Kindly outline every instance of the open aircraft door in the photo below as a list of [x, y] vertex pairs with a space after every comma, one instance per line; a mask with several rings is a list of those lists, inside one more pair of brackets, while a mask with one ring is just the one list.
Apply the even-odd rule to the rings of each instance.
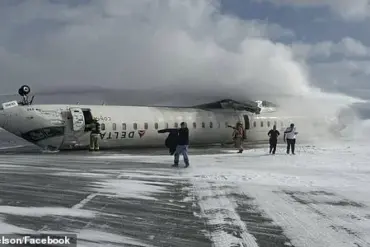
[[249, 136], [250, 124], [250, 120], [248, 115], [243, 115], [244, 121], [244, 130], [245, 128], [244, 135], [244, 139], [245, 137], [248, 141]]
[[250, 128], [250, 123], [249, 116], [247, 115], [243, 115], [244, 121], [244, 126], [245, 130], [249, 130]]
[[84, 130], [85, 126], [85, 119], [84, 114], [81, 108], [70, 108], [70, 112], [72, 116], [72, 127], [73, 131], [79, 131]]

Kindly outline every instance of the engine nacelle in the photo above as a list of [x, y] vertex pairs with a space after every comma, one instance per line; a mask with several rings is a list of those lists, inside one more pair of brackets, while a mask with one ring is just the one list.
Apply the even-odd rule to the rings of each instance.
[[23, 96], [21, 97], [28, 95], [31, 91], [29, 86], [28, 85], [24, 85], [20, 88], [19, 88], [18, 92], [20, 96]]

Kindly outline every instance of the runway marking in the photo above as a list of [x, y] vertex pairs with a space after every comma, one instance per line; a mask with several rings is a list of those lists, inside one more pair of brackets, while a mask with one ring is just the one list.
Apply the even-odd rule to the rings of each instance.
[[[247, 227], [240, 217], [235, 208], [236, 204], [227, 197], [227, 192], [219, 188], [213, 188], [208, 182], [194, 181], [193, 183], [195, 196], [199, 198], [198, 203], [201, 209], [202, 216], [206, 218], [210, 230], [211, 228], [211, 239], [215, 247], [234, 246], [239, 246], [258, 247], [255, 237], [249, 233]], [[233, 229], [233, 233], [230, 235], [230, 229]]]
[[[78, 203], [72, 206], [71, 208], [75, 209], [79, 209], [83, 207], [84, 206], [96, 196], [100, 193], [92, 193]], [[39, 229], [39, 232], [42, 231], [46, 230], [48, 227], [48, 225], [44, 225], [43, 227]], [[55, 220], [55, 221], [59, 221], [64, 218], [63, 217], [63, 216], [58, 216]], [[91, 224], [92, 220], [91, 219], [87, 225]]]
[[73, 209], [79, 209], [83, 207], [84, 206], [96, 196], [99, 194], [97, 193], [93, 193], [89, 195], [84, 199], [82, 200], [78, 203], [72, 206]]

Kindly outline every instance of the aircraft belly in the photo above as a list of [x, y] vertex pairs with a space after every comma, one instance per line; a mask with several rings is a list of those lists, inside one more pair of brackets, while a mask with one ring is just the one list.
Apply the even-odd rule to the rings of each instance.
[[45, 121], [45, 119], [41, 118], [41, 117], [26, 111], [23, 107], [17, 107], [4, 111], [4, 115], [6, 115], [6, 119], [4, 122], [3, 128], [10, 132], [19, 136], [23, 133], [28, 131], [32, 129], [36, 129], [38, 128], [45, 127], [48, 125]]

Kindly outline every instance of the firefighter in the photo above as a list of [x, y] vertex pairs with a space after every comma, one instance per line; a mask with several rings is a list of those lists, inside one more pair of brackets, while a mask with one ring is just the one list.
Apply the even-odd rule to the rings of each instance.
[[99, 138], [98, 138], [100, 134], [100, 125], [97, 119], [94, 119], [91, 126], [90, 141], [90, 151], [99, 151]]
[[246, 138], [245, 131], [241, 122], [238, 122], [236, 125], [236, 127], [231, 127], [234, 129], [233, 133], [233, 137], [235, 148], [239, 149], [238, 150], [238, 153], [242, 153], [243, 151], [243, 143]]

